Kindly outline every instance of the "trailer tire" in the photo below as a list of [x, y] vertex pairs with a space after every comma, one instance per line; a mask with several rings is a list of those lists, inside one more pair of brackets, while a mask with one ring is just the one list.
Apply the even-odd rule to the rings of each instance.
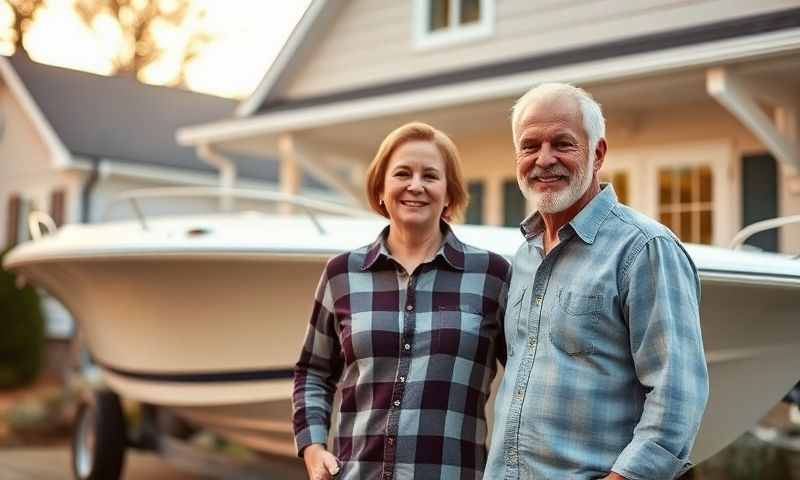
[[73, 431], [71, 456], [73, 471], [76, 480], [119, 480], [123, 469], [127, 439], [127, 432], [125, 419], [119, 398], [116, 394], [110, 391], [97, 391], [93, 397], [93, 401], [84, 402], [79, 408]]

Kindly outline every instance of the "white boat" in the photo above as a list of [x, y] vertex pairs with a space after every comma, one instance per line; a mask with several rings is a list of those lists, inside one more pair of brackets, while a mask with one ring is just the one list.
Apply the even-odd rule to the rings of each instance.
[[[293, 369], [307, 324], [313, 293], [327, 258], [370, 242], [386, 222], [378, 217], [307, 214], [280, 215], [252, 213], [177, 217], [95, 225], [69, 225], [16, 248], [5, 258], [4, 267], [15, 271], [61, 300], [72, 313], [107, 386], [120, 396], [166, 409], [191, 422], [265, 452], [293, 455], [289, 402]], [[712, 455], [754, 425], [800, 378], [800, 316], [800, 262], [781, 255], [694, 245], [686, 245], [698, 268], [702, 284], [701, 322], [711, 381], [710, 401], [691, 458], [697, 463]], [[77, 429], [76, 469], [79, 478], [92, 478], [99, 442], [124, 426], [106, 419], [106, 431], [97, 431], [98, 415], [117, 415], [118, 407], [101, 395], [94, 409], [87, 408]], [[511, 257], [522, 240], [517, 229], [458, 225], [454, 229], [461, 240]], [[346, 209], [295, 199], [296, 208], [355, 213]], [[273, 200], [288, 200], [275, 194]]]

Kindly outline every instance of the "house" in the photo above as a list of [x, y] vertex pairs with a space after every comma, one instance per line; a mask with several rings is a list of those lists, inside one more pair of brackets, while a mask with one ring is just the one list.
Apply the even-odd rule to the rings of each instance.
[[[379, 0], [314, 0], [256, 91], [236, 108], [235, 117], [178, 129], [177, 139], [181, 145], [247, 154], [268, 152], [280, 159], [280, 189], [291, 194], [298, 191], [298, 172], [304, 170], [359, 203], [363, 173], [386, 132], [409, 120], [426, 121], [449, 133], [460, 147], [472, 200], [467, 222], [501, 225], [517, 225], [528, 209], [516, 186], [509, 113], [514, 100], [531, 86], [543, 81], [566, 81], [588, 89], [603, 106], [608, 120], [609, 150], [602, 177], [614, 184], [621, 200], [665, 223], [685, 241], [726, 246], [740, 228], [760, 219], [800, 213], [800, 150], [797, 142], [800, 77], [800, 8], [796, 0], [609, 1], [572, 2], [564, 0], [410, 0], [392, 3]], [[800, 225], [754, 236], [752, 242], [764, 249], [800, 252]]]
[[[29, 238], [27, 222], [28, 212], [35, 209], [47, 212], [57, 225], [134, 218], [130, 205], [114, 203], [114, 196], [132, 189], [172, 186], [216, 186], [219, 182], [219, 168], [210, 164], [219, 161], [213, 149], [201, 151], [177, 145], [173, 136], [177, 128], [195, 123], [231, 117], [236, 106], [235, 101], [171, 88], [144, 85], [129, 77], [107, 77], [35, 63], [22, 52], [8, 58], [0, 57], [0, 215], [0, 244], [13, 245]], [[239, 186], [273, 190], [277, 188], [278, 166], [267, 153], [252, 149], [248, 155], [228, 155], [236, 162], [234, 171], [242, 178]], [[145, 214], [208, 212], [219, 208], [219, 198], [160, 198], [141, 202]], [[51, 339], [68, 339], [72, 334], [72, 319], [55, 300], [45, 296], [48, 333]], [[317, 184], [305, 182], [311, 189]]]

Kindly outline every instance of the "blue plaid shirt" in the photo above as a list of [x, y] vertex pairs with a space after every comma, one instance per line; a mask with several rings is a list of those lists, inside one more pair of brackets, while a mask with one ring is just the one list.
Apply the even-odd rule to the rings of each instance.
[[708, 378], [699, 323], [699, 280], [693, 263], [673, 234], [665, 227], [619, 203], [611, 185], [604, 185], [600, 193], [558, 233], [561, 242], [545, 256], [543, 249], [543, 222], [536, 213], [521, 225], [526, 239], [514, 258], [505, 325], [508, 353], [507, 368], [498, 394], [491, 448], [485, 473], [486, 479], [597, 479], [613, 471], [634, 480], [668, 480], [689, 468], [688, 458], [708, 399]]

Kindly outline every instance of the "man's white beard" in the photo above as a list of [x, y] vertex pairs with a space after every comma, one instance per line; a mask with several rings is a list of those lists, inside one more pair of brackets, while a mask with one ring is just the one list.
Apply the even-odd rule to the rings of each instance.
[[593, 177], [591, 167], [593, 163], [593, 151], [588, 156], [586, 164], [578, 167], [573, 176], [565, 167], [558, 165], [548, 171], [561, 175], [569, 175], [569, 182], [566, 188], [556, 191], [538, 192], [530, 186], [534, 176], [546, 171], [541, 169], [534, 169], [528, 174], [528, 178], [517, 178], [522, 193], [525, 198], [531, 200], [539, 213], [550, 214], [562, 212], [577, 202], [589, 188]]

